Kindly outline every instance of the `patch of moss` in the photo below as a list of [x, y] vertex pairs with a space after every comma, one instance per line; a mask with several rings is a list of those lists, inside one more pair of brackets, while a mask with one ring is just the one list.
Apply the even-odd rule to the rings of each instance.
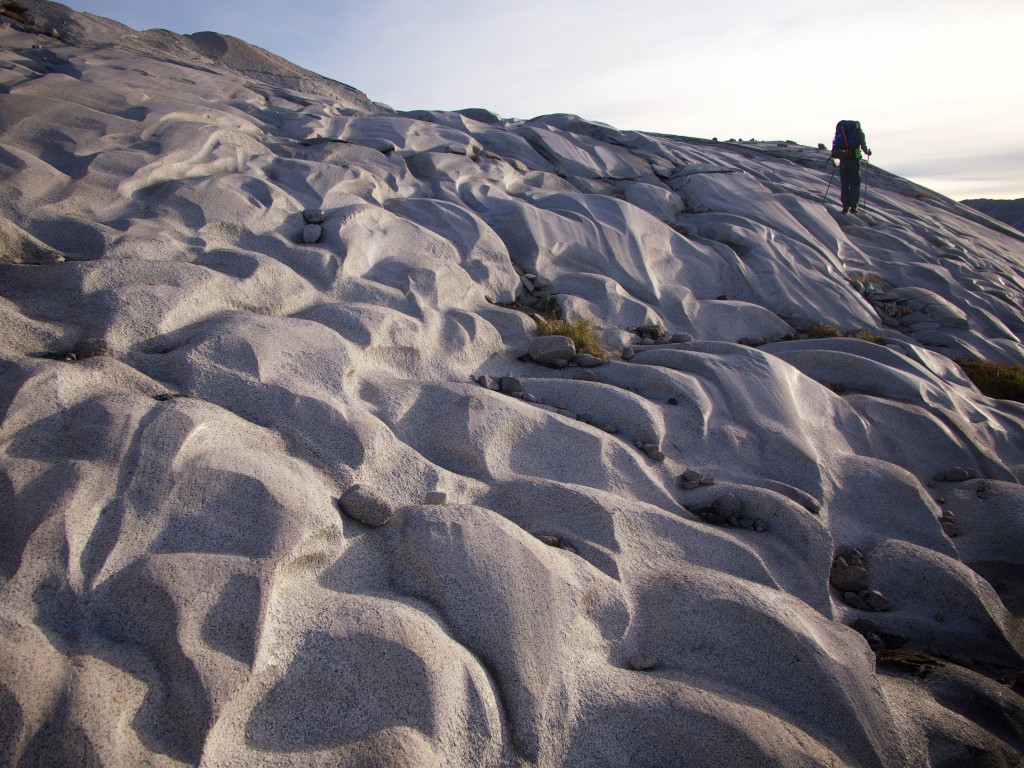
[[960, 359], [956, 361], [982, 393], [990, 397], [1024, 402], [1024, 367], [1017, 365], [1010, 365], [975, 359]]
[[538, 324], [538, 335], [545, 336], [551, 335], [566, 336], [573, 340], [577, 352], [589, 354], [604, 360], [608, 358], [608, 353], [601, 340], [597, 329], [591, 321], [584, 319], [571, 321], [550, 315], [537, 315], [535, 318]]
[[885, 667], [912, 674], [917, 677], [923, 678], [946, 665], [942, 662], [930, 656], [912, 651], [897, 649], [885, 649], [877, 652], [876, 657], [879, 665]]

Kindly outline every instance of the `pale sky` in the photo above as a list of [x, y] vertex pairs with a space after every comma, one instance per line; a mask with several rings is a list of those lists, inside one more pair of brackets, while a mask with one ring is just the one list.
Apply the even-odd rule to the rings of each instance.
[[817, 0], [440, 0], [319, 0], [307, 3], [262, 0], [70, 0], [71, 8], [112, 18], [139, 30], [158, 27], [184, 33], [210, 30], [239, 37], [312, 70], [354, 87], [399, 110], [485, 107], [504, 117], [525, 119], [553, 112], [572, 113], [621, 128], [718, 139], [790, 139], [806, 145], [829, 144], [838, 119], [860, 119], [873, 152], [872, 162], [952, 198], [1024, 198], [1024, 80], [1018, 50], [1024, 19], [1023, 0], [862, 0], [840, 3]]

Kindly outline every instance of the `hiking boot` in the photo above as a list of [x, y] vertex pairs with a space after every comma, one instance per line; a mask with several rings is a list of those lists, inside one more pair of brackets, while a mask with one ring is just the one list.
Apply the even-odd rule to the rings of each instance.
[[842, 212], [844, 215], [848, 213], [850, 209], [847, 207], [843, 207]]
[[857, 206], [852, 206], [850, 210], [850, 211], [852, 214], [856, 214], [857, 212]]

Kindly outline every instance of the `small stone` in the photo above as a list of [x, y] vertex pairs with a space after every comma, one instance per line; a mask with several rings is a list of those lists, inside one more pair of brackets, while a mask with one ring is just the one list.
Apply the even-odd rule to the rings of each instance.
[[848, 626], [864, 636], [870, 633], [878, 633], [880, 629], [876, 623], [870, 619], [864, 618], [857, 618]]
[[657, 666], [657, 662], [654, 658], [644, 654], [637, 654], [628, 659], [628, 664], [631, 669], [637, 671], [644, 671], [652, 669]]
[[970, 473], [966, 469], [959, 467], [954, 467], [946, 472], [944, 475], [944, 479], [948, 482], [963, 482], [970, 479]]
[[670, 397], [667, 402], [671, 405], [678, 405], [678, 401], [675, 397]]
[[322, 229], [320, 225], [316, 224], [308, 224], [304, 226], [302, 236], [304, 244], [314, 244], [318, 242], [322, 235]]
[[575, 354], [574, 361], [578, 366], [585, 368], [594, 368], [600, 366], [603, 361], [599, 358], [593, 355], [586, 353]]
[[348, 489], [338, 501], [340, 511], [351, 518], [372, 527], [380, 527], [389, 522], [393, 516], [394, 511], [390, 503], [370, 488], [360, 484], [355, 484]]
[[548, 535], [540, 534], [536, 536], [538, 540], [547, 545], [556, 548], [561, 546], [561, 541], [560, 537]]
[[942, 521], [941, 526], [943, 531], [947, 536], [951, 538], [956, 537], [960, 534], [957, 526], [955, 523], [948, 521]]
[[693, 469], [687, 468], [680, 476], [681, 480], [688, 482], [693, 481], [699, 481], [704, 478], [703, 474]]
[[431, 491], [424, 495], [423, 505], [433, 505], [442, 506], [447, 503], [447, 493], [440, 491]]
[[542, 276], [537, 275], [533, 279], [534, 284], [537, 289], [541, 289], [550, 288], [552, 285], [551, 281]]
[[700, 479], [699, 485], [708, 486], [712, 486], [716, 484], [715, 478], [711, 477], [705, 477]]
[[670, 339], [670, 343], [688, 343], [694, 341], [694, 337], [690, 334], [686, 333], [678, 333], [672, 335]]
[[831, 584], [837, 589], [843, 592], [860, 592], [867, 589], [869, 585], [867, 569], [858, 564], [851, 564], [846, 557], [841, 556], [836, 558], [831, 569], [829, 579]]
[[685, 481], [680, 485], [686, 490], [693, 490], [701, 486], [701, 481]]
[[848, 605], [858, 610], [866, 611], [870, 611], [872, 610], [868, 603], [855, 592], [844, 592], [842, 596], [843, 601]]
[[523, 286], [528, 292], [532, 293], [535, 289], [535, 284], [525, 275], [520, 276], [520, 281]]
[[647, 443], [642, 446], [642, 449], [651, 460], [660, 462], [666, 460], [666, 456], [655, 443]]
[[627, 347], [623, 349], [621, 356], [623, 360], [631, 360], [635, 355], [634, 351], [631, 347]]
[[524, 393], [522, 397], [523, 401], [529, 403], [537, 403], [537, 398], [533, 395], [528, 393]]
[[886, 649], [893, 650], [903, 647], [910, 641], [907, 636], [897, 632], [879, 629], [875, 634], [883, 642]]
[[879, 592], [875, 590], [869, 590], [863, 598], [871, 610], [881, 612], [890, 611], [892, 607], [888, 600]]
[[319, 209], [306, 209], [302, 211], [302, 213], [305, 223], [310, 224], [324, 224], [325, 218], [323, 211]]
[[480, 376], [477, 380], [480, 385], [489, 390], [494, 391], [500, 391], [500, 386], [499, 381], [490, 376]]
[[757, 532], [762, 533], [766, 531], [767, 527], [766, 523], [762, 520], [758, 519], [753, 525], [753, 529]]
[[506, 394], [512, 394], [523, 393], [524, 389], [521, 380], [513, 376], [505, 376], [500, 379], [499, 384], [500, 391]]

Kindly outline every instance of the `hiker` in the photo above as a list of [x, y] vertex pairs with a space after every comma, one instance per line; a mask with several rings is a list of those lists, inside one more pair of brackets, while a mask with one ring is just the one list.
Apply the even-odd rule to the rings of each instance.
[[842, 120], [837, 125], [830, 157], [837, 161], [840, 172], [842, 212], [856, 214], [860, 196], [860, 162], [863, 152], [870, 156], [873, 152], [867, 147], [864, 133], [858, 121]]

